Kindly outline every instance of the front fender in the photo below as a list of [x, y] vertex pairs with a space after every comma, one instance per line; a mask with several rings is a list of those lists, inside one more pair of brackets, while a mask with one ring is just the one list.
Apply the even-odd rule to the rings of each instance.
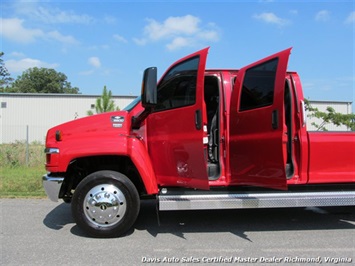
[[158, 187], [156, 178], [155, 174], [150, 157], [145, 146], [142, 141], [141, 141], [135, 137], [128, 137], [127, 142], [128, 143], [127, 148], [128, 154], [139, 172], [143, 182], [146, 189], [147, 194], [158, 194]]
[[141, 177], [146, 190], [147, 194], [158, 194], [158, 187], [152, 163], [146, 148], [143, 142], [134, 136], [129, 136], [120, 135], [119, 137], [115, 136], [115, 138], [107, 136], [101, 139], [96, 144], [95, 142], [91, 143], [84, 139], [77, 139], [71, 143], [71, 141], [68, 141], [65, 146], [60, 148], [60, 163], [57, 168], [51, 169], [46, 169], [52, 172], [66, 172], [70, 162], [78, 158], [94, 156], [106, 155], [129, 156], [136, 167]]
[[115, 155], [122, 156], [127, 156], [127, 137], [120, 136], [120, 137], [109, 135], [105, 135], [101, 137], [96, 139], [92, 138], [73, 138], [62, 142], [57, 144], [58, 150], [57, 157], [55, 161], [57, 163], [47, 166], [47, 171], [52, 172], [66, 172], [69, 165], [72, 161], [78, 158], [88, 157], [95, 156]]

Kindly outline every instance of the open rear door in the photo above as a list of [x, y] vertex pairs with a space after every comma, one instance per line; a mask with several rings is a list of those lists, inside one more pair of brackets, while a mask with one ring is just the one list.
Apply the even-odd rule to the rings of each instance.
[[291, 48], [285, 50], [242, 68], [238, 73], [232, 94], [230, 112], [230, 166], [232, 179], [239, 184], [281, 189], [287, 189], [286, 168], [286, 146], [287, 140], [284, 110], [284, 90], [287, 66]]
[[204, 130], [204, 126], [207, 122], [203, 93], [204, 89], [204, 74], [208, 48], [206, 48], [188, 56], [178, 61], [169, 68], [158, 83], [157, 96], [157, 104], [153, 113], [149, 115], [147, 122], [148, 150], [151, 155], [153, 165], [159, 185], [164, 186], [179, 186], [202, 189], [209, 189], [207, 170], [207, 150], [204, 145], [204, 137], [206, 133]]

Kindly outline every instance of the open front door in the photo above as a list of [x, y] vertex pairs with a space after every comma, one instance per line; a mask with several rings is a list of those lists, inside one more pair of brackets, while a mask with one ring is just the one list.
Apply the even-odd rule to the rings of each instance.
[[290, 48], [242, 68], [238, 73], [232, 94], [230, 112], [230, 166], [232, 179], [239, 184], [258, 186], [279, 189], [287, 189], [287, 180], [285, 171], [287, 155], [287, 140], [284, 110], [284, 92], [287, 64], [291, 49]]
[[152, 114], [150, 114], [147, 120], [147, 126], [148, 148], [151, 155], [153, 166], [158, 180], [158, 184], [162, 186], [179, 186], [202, 189], [208, 189], [207, 162], [207, 152], [203, 137], [207, 135], [203, 128], [207, 121], [203, 95], [204, 87], [204, 74], [208, 48], [199, 51], [180, 60], [170, 67], [158, 83], [157, 96], [157, 105]]

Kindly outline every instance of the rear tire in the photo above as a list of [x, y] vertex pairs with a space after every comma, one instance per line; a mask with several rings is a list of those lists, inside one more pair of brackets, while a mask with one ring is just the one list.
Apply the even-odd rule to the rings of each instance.
[[79, 227], [92, 237], [116, 237], [122, 235], [130, 229], [134, 223], [138, 215], [140, 206], [139, 197], [138, 193], [133, 183], [124, 175], [118, 172], [105, 170], [92, 173], [82, 180], [77, 187], [73, 196], [71, 206], [73, 218]]

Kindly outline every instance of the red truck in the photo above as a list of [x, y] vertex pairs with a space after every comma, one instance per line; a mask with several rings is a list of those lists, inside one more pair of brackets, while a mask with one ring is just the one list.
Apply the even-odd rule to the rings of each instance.
[[109, 237], [123, 235], [134, 223], [140, 210], [140, 200], [156, 198], [159, 211], [177, 210], [259, 208], [355, 205], [355, 134], [351, 132], [308, 132], [306, 128], [306, 116], [303, 92], [298, 73], [286, 71], [291, 48], [265, 58], [240, 69], [205, 69], [208, 47], [179, 60], [171, 66], [157, 83], [157, 70], [154, 66], [144, 71], [141, 95], [123, 110], [86, 117], [56, 126], [48, 130], [45, 149], [47, 174], [43, 176], [43, 184], [50, 199], [56, 201], [60, 198], [71, 205], [73, 217], [78, 226], [92, 237]]

